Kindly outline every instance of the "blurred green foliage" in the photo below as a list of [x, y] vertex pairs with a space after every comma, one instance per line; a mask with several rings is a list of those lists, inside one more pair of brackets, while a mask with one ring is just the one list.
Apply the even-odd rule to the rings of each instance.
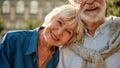
[[119, 16], [120, 18], [120, 0], [108, 0], [107, 10], [107, 14], [105, 15], [110, 16], [110, 15]]
[[0, 33], [3, 31], [4, 27], [3, 19], [0, 17]]
[[31, 30], [40, 26], [41, 26], [42, 23], [40, 21], [36, 20], [28, 20], [30, 21], [26, 21], [25, 24], [25, 29], [30, 30]]

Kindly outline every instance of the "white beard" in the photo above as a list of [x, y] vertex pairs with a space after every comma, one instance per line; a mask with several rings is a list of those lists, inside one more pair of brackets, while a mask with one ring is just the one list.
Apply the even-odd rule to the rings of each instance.
[[[82, 20], [87, 22], [91, 22], [92, 23], [97, 22], [102, 19], [105, 18], [106, 5], [105, 1], [103, 5], [102, 8], [100, 4], [95, 2], [95, 5], [98, 5], [100, 7], [101, 11], [99, 13], [95, 12], [97, 13], [92, 13], [88, 15], [86, 15], [82, 10], [80, 14]], [[86, 8], [88, 7], [84, 7], [83, 10]]]

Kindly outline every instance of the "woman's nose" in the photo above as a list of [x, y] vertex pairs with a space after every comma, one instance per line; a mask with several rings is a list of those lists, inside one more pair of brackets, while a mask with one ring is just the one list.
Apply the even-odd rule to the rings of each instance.
[[57, 31], [60, 36], [63, 32], [65, 30], [63, 29], [65, 28], [59, 28]]

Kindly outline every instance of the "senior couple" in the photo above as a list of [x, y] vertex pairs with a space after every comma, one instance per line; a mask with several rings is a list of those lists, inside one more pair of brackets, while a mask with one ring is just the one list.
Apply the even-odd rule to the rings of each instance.
[[58, 7], [54, 9], [47, 15], [46, 16], [43, 25], [33, 30], [28, 30], [10, 31], [5, 35], [3, 39], [0, 43], [0, 68], [120, 68], [120, 21], [120, 17], [111, 16], [109, 17], [105, 17], [105, 14], [107, 6], [107, 0], [69, 0], [70, 4], [65, 5]]

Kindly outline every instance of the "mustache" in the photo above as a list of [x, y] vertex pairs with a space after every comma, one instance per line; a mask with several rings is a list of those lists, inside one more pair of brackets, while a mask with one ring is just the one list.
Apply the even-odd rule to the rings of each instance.
[[83, 11], [87, 9], [97, 7], [101, 7], [101, 5], [99, 3], [95, 2], [93, 2], [95, 3], [91, 5], [91, 6], [87, 4], [84, 6]]

